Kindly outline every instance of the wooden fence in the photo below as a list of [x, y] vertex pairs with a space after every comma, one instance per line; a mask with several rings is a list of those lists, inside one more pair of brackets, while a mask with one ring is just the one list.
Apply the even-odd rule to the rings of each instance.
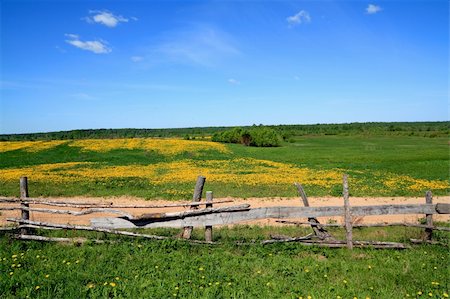
[[[206, 191], [206, 202], [201, 201], [202, 193], [206, 178], [199, 175], [194, 190], [193, 202], [187, 203], [178, 203], [162, 205], [147, 204], [143, 205], [115, 205], [111, 203], [95, 203], [72, 201], [51, 200], [39, 198], [30, 198], [28, 192], [28, 181], [26, 177], [20, 177], [20, 198], [0, 198], [0, 203], [8, 203], [9, 207], [0, 207], [0, 210], [21, 210], [21, 218], [8, 218], [7, 220], [16, 224], [14, 227], [5, 228], [1, 230], [12, 230], [14, 238], [28, 240], [73, 242], [71, 241], [83, 242], [85, 239], [53, 238], [39, 236], [31, 234], [35, 228], [48, 229], [68, 229], [90, 231], [96, 231], [121, 235], [154, 239], [164, 239], [168, 237], [143, 234], [119, 229], [170, 227], [183, 229], [179, 236], [183, 240], [196, 243], [213, 243], [213, 226], [220, 225], [228, 225], [248, 221], [271, 218], [276, 219], [278, 223], [301, 225], [310, 225], [313, 231], [310, 235], [294, 238], [282, 236], [275, 236], [270, 240], [265, 240], [264, 244], [279, 242], [299, 242], [304, 245], [313, 245], [329, 247], [345, 247], [349, 248], [371, 246], [377, 248], [407, 248], [405, 244], [385, 242], [354, 241], [352, 231], [354, 227], [392, 226], [396, 225], [426, 229], [424, 239], [411, 241], [433, 243], [432, 236], [434, 230], [450, 231], [450, 227], [437, 227], [433, 225], [433, 214], [450, 214], [450, 204], [444, 203], [433, 204], [431, 191], [426, 192], [424, 204], [379, 205], [363, 206], [350, 206], [347, 175], [343, 177], [343, 206], [311, 207], [303, 187], [299, 183], [294, 183], [304, 206], [251, 208], [249, 204], [244, 204], [221, 207], [217, 207], [218, 204], [230, 203], [231, 200], [214, 201], [212, 191]], [[30, 212], [73, 215], [77, 216], [102, 213], [115, 214], [120, 217], [91, 218], [91, 226], [85, 226], [34, 221], [30, 220]], [[400, 214], [425, 214], [426, 224], [408, 223], [396, 223], [356, 224], [352, 222], [353, 217], [376, 215], [397, 215]], [[126, 208], [130, 209], [134, 208], [157, 209], [169, 207], [183, 207], [189, 209], [181, 212], [161, 213], [148, 213], [135, 216], [120, 209]], [[336, 240], [325, 228], [332, 226], [344, 227], [346, 234], [346, 240]], [[344, 224], [321, 224], [316, 218], [326, 216], [344, 216]], [[190, 239], [194, 227], [205, 227], [205, 241], [196, 241]], [[58, 209], [41, 208], [29, 206], [36, 205], [58, 207]], [[307, 218], [308, 221], [281, 220]], [[79, 210], [69, 210], [60, 208], [76, 208]], [[206, 208], [200, 209], [201, 205]]]

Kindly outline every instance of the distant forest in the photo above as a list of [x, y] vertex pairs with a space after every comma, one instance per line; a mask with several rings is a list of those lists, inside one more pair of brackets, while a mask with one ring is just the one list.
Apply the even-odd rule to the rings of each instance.
[[[397, 135], [408, 136], [439, 137], [444, 137], [449, 136], [450, 128], [450, 121], [445, 121], [441, 122], [376, 122], [364, 123], [330, 124], [296, 125], [273, 125], [265, 126], [261, 125], [245, 126], [241, 126], [242, 129], [250, 129], [256, 127], [264, 127], [276, 130], [282, 136], [284, 140], [288, 140], [292, 137], [299, 136], [330, 135], [354, 135], [393, 136]], [[51, 140], [93, 139], [129, 138], [148, 137], [157, 137], [161, 138], [174, 137], [189, 139], [202, 139], [224, 131], [238, 127], [196, 127], [194, 128], [152, 129], [89, 129], [40, 133], [17, 134], [4, 134], [0, 135], [0, 141]]]

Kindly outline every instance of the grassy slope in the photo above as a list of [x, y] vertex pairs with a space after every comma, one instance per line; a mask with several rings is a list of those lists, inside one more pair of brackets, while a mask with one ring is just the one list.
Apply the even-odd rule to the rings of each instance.
[[[245, 157], [293, 164], [302, 167], [329, 170], [337, 169], [358, 178], [366, 188], [362, 191], [356, 188], [350, 190], [354, 196], [393, 196], [397, 195], [420, 196], [424, 189], [419, 193], [406, 190], [402, 188], [387, 190], [378, 179], [387, 173], [410, 176], [417, 179], [438, 180], [448, 180], [449, 167], [448, 138], [432, 138], [408, 136], [380, 136], [376, 137], [356, 136], [315, 136], [311, 137], [297, 137], [294, 142], [278, 148], [257, 148], [231, 144], [227, 146], [231, 149], [231, 153], [227, 154], [210, 151], [194, 155], [187, 153], [174, 156], [166, 156], [139, 150], [116, 150], [104, 153], [87, 152], [65, 145], [61, 145], [49, 150], [35, 153], [28, 153], [19, 150], [0, 154], [0, 168], [20, 167], [32, 165], [77, 161], [101, 162], [105, 165], [146, 165], [154, 163], [188, 159], [201, 161], [206, 160], [216, 160]], [[30, 191], [32, 196], [43, 195], [92, 195], [96, 196], [119, 195], [134, 195], [149, 198], [161, 197], [166, 198], [181, 198], [168, 194], [165, 189], [180, 190], [181, 197], [189, 198], [192, 191], [192, 184], [167, 184], [163, 187], [152, 185], [143, 179], [133, 178], [126, 178], [113, 180], [66, 185], [30, 182]], [[233, 186], [207, 181], [207, 188], [214, 191], [216, 196], [295, 196], [295, 189], [288, 185]], [[337, 185], [327, 189], [309, 185], [307, 191], [310, 195], [341, 195], [341, 186]], [[7, 195], [17, 195], [17, 184], [12, 182], [0, 182], [1, 193]], [[436, 194], [447, 194], [448, 190], [441, 190]]]
[[[309, 230], [292, 227], [254, 227], [240, 226], [214, 230], [215, 238], [221, 245], [191, 245], [178, 241], [166, 241], [126, 240], [122, 238], [109, 237], [120, 243], [112, 244], [73, 246], [12, 241], [0, 236], [0, 298], [24, 298], [28, 296], [35, 298], [102, 298], [111, 297], [136, 298], [295, 298], [311, 296], [317, 298], [403, 298], [411, 297], [444, 298], [444, 293], [448, 293], [448, 249], [441, 246], [415, 246], [409, 250], [401, 251], [356, 249], [352, 252], [345, 249], [328, 249], [304, 247], [298, 244], [246, 245], [235, 245], [236, 240], [247, 242], [268, 238], [271, 233], [296, 236], [306, 234]], [[420, 237], [420, 230], [400, 228], [355, 230], [355, 239], [404, 241], [411, 237]], [[175, 235], [177, 230], [152, 230], [158, 234]], [[76, 232], [50, 232], [54, 235], [79, 236]], [[439, 234], [438, 239], [447, 243], [446, 234]], [[202, 231], [194, 231], [194, 237], [199, 238]], [[332, 231], [336, 236], [341, 237], [342, 231]]]

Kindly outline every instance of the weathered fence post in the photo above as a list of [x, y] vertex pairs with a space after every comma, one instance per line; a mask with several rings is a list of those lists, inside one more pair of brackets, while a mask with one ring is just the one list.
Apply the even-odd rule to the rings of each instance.
[[345, 213], [344, 216], [346, 235], [347, 248], [351, 250], [352, 248], [353, 250], [352, 229], [352, 222], [350, 210], [349, 197], [348, 183], [348, 179], [346, 174], [344, 174], [343, 179], [343, 189], [344, 205], [344, 209]]
[[[29, 207], [29, 203], [24, 202], [25, 199], [29, 197], [28, 190], [28, 184], [27, 177], [20, 177], [20, 190], [21, 208], [25, 208], [28, 209]], [[30, 214], [29, 210], [26, 210], [22, 209], [21, 212], [21, 216], [22, 220], [29, 220], [30, 216]], [[26, 228], [22, 228], [20, 232], [22, 233], [20, 234], [27, 234], [28, 230]]]
[[[308, 220], [311, 224], [310, 224], [316, 236], [320, 238], [321, 239], [328, 239], [332, 238], [332, 237], [323, 226], [318, 226], [320, 223], [317, 218], [313, 217], [309, 217]], [[298, 192], [302, 199], [305, 207], [310, 207], [309, 202], [306, 194], [301, 184], [297, 182], [293, 184], [297, 187]], [[313, 223], [317, 223], [318, 225], [313, 224]]]
[[[212, 226], [210, 225], [206, 225], [205, 228], [205, 241], [210, 242], [212, 242]], [[213, 200], [213, 192], [211, 191], [207, 191], [206, 194], [206, 199], [207, 205], [206, 203], [206, 208], [212, 208], [213, 206], [212, 202]]]
[[[432, 239], [433, 228], [426, 228], [425, 231], [425, 239], [431, 241]], [[426, 214], [426, 225], [431, 227], [433, 224], [432, 214]], [[427, 191], [426, 194], [426, 204], [432, 204], [432, 193], [431, 191]]]
[[[193, 202], [197, 202], [201, 201], [201, 197], [202, 195], [203, 189], [206, 179], [204, 176], [198, 176], [195, 187], [194, 192], [193, 198]], [[191, 226], [186, 226], [188, 227], [184, 227], [182, 234], [182, 238], [189, 239], [191, 238], [193, 227]], [[190, 210], [194, 209], [198, 209], [199, 208], [195, 206], [191, 206]]]

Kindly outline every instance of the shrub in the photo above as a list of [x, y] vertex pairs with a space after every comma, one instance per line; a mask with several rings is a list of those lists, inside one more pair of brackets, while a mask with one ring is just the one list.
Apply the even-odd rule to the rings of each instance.
[[212, 141], [218, 142], [229, 143], [234, 143], [243, 144], [247, 146], [266, 147], [271, 147], [280, 146], [282, 138], [278, 132], [273, 129], [261, 126], [256, 126], [247, 130], [237, 127], [230, 130], [215, 133], [212, 137]]

